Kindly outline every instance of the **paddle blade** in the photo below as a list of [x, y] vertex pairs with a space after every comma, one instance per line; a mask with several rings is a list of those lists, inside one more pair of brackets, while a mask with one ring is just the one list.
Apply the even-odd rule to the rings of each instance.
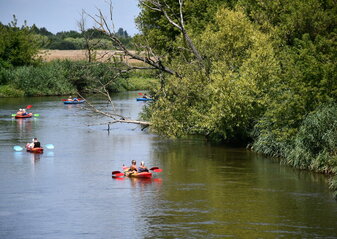
[[154, 169], [153, 171], [158, 173], [164, 171], [161, 169]]
[[41, 115], [39, 114], [34, 114], [35, 117], [39, 117]]
[[157, 173], [164, 171], [158, 167], [153, 167], [149, 169], [153, 171], [155, 172], [159, 172]]
[[61, 101], [67, 101], [67, 99], [61, 99]]
[[18, 151], [22, 151], [24, 149], [20, 146], [14, 146], [13, 149], [18, 152]]
[[32, 105], [29, 105], [25, 108], [28, 109], [32, 108]]
[[142, 96], [144, 94], [142, 93], [138, 93], [138, 95]]
[[15, 114], [10, 115], [13, 117], [14, 117], [17, 115]]
[[117, 177], [124, 176], [124, 173], [123, 173], [119, 171], [113, 171], [112, 174], [113, 177]]
[[54, 149], [55, 148], [53, 144], [47, 144], [44, 146], [48, 149]]

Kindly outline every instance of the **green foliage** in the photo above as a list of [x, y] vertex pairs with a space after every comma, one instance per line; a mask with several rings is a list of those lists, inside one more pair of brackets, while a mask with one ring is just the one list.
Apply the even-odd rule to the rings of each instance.
[[73, 94], [78, 91], [84, 93], [95, 93], [100, 86], [99, 80], [104, 84], [110, 82], [107, 88], [110, 92], [117, 92], [127, 90], [149, 89], [157, 84], [158, 80], [152, 79], [153, 73], [146, 74], [137, 72], [132, 74], [119, 77], [114, 80], [116, 72], [116, 65], [100, 63], [94, 63], [88, 64], [87, 62], [57, 61], [41, 64], [38, 66], [26, 66], [8, 69], [0, 68], [0, 97], [23, 96], [62, 95], [69, 94]]
[[[49, 32], [44, 28], [38, 28], [33, 26], [31, 30], [35, 35], [40, 36], [39, 41], [43, 40], [43, 44], [40, 44], [41, 47], [47, 49], [72, 50], [82, 49], [86, 49], [86, 39], [88, 39], [90, 43], [92, 49], [114, 49], [113, 45], [108, 36], [103, 33], [103, 32], [93, 28], [88, 29], [80, 33], [76, 31], [64, 31], [56, 33], [55, 35]], [[127, 31], [122, 28], [119, 28], [116, 35], [127, 48], [132, 48], [132, 38], [128, 35]]]
[[49, 44], [47, 48], [49, 49], [53, 49], [68, 50], [74, 50], [78, 49], [76, 45], [73, 42], [65, 40], [56, 40], [58, 41], [54, 41]]
[[0, 97], [20, 97], [24, 96], [24, 91], [16, 89], [9, 85], [0, 85]]
[[122, 87], [127, 90], [135, 91], [136, 90], [153, 90], [158, 88], [159, 86], [159, 81], [156, 74], [153, 72], [149, 71], [135, 70], [137, 71], [130, 72], [121, 82]]
[[[150, 9], [141, 5], [140, 4], [141, 12], [136, 19], [137, 26], [143, 34], [142, 37], [138, 37], [138, 41], [143, 40], [148, 44], [159, 54], [173, 54], [171, 55], [179, 54], [180, 50], [178, 49], [177, 40], [180, 36], [180, 32], [166, 20], [164, 16], [158, 12]], [[225, 2], [222, 0], [186, 0], [184, 9], [184, 21], [187, 28], [196, 35], [201, 34], [209, 22], [212, 22], [216, 12], [219, 6]], [[178, 1], [172, 0], [164, 1], [170, 6], [169, 13], [173, 13], [175, 20], [179, 10], [179, 6]]]
[[66, 64], [67, 72], [67, 79], [76, 87], [78, 91], [83, 92], [96, 92], [96, 90], [102, 86], [99, 81], [103, 84], [110, 82], [106, 88], [111, 92], [116, 92], [124, 90], [121, 82], [121, 78], [114, 80], [116, 72], [117, 74], [116, 66], [108, 64], [95, 62], [96, 63], [79, 62], [75, 62], [65, 61], [64, 64]]
[[268, 36], [260, 32], [256, 28], [241, 11], [233, 11], [223, 8], [218, 13], [215, 18], [215, 23], [210, 25], [197, 39], [199, 49], [208, 61], [209, 72], [198, 71], [197, 67], [179, 63], [178, 69], [187, 77], [181, 79], [172, 77], [165, 83], [165, 96], [160, 98], [152, 107], [154, 112], [151, 119], [154, 123], [156, 131], [177, 137], [188, 134], [202, 134], [216, 140], [224, 140], [228, 142], [246, 142], [255, 120], [261, 115], [266, 104], [267, 93], [275, 80], [279, 69], [278, 63], [275, 58], [272, 46]]
[[[169, 77], [164, 80], [156, 95], [158, 99], [145, 110], [144, 115], [154, 123], [154, 130], [165, 135], [179, 137], [189, 134], [202, 134], [212, 139], [230, 142], [252, 142], [253, 149], [259, 152], [283, 158], [282, 162], [289, 164], [295, 167], [336, 174], [337, 170], [336, 144], [337, 140], [336, 116], [337, 108], [333, 103], [337, 98], [337, 38], [336, 22], [337, 5], [335, 1], [307, 0], [252, 0], [212, 1], [213, 5], [208, 0], [188, 1], [184, 2], [184, 13], [187, 32], [202, 56], [206, 67], [195, 64], [181, 47], [187, 47], [179, 32], [159, 12], [143, 7], [137, 21], [144, 36], [159, 55], [163, 55], [172, 68], [184, 77]], [[179, 11], [177, 1], [164, 1], [170, 5], [170, 13]], [[330, 186], [336, 190], [336, 178]]]
[[56, 63], [49, 63], [51, 64], [46, 64], [36, 67], [28, 66], [17, 68], [14, 72], [14, 76], [10, 84], [14, 86], [14, 88], [24, 91], [26, 96], [52, 95], [62, 95], [76, 92], [74, 88], [66, 78], [66, 72], [64, 68], [60, 65]]
[[335, 104], [320, 107], [315, 111], [309, 114], [303, 122], [299, 129], [299, 131], [296, 135], [294, 142], [294, 146], [285, 159], [287, 164], [303, 169], [310, 169], [316, 171], [328, 173], [337, 173], [337, 105]]
[[334, 62], [336, 57], [336, 40], [320, 36], [316, 37], [315, 41], [311, 41], [306, 33], [302, 39], [296, 39], [293, 46], [287, 46], [282, 49], [279, 54], [279, 60], [282, 64], [282, 68], [279, 75], [280, 79], [276, 84], [276, 87], [269, 93], [270, 97], [270, 102], [263, 116], [256, 124], [254, 134], [256, 138], [254, 145], [254, 149], [260, 152], [271, 155], [284, 157], [288, 154], [289, 148], [292, 148], [294, 139], [302, 122], [308, 113], [310, 113], [323, 104], [336, 100], [337, 86], [337, 68]]
[[39, 60], [33, 57], [38, 53], [38, 46], [31, 33], [30, 32], [28, 27], [22, 26], [21, 28], [17, 27], [17, 21], [14, 15], [14, 20], [9, 24], [7, 26], [0, 24], [0, 67], [5, 67], [20, 66], [36, 64]]

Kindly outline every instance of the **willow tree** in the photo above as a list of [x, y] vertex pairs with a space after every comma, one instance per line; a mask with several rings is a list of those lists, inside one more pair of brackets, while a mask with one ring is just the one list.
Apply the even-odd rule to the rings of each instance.
[[183, 72], [184, 77], [180, 79], [171, 77], [166, 86], [166, 96], [158, 100], [151, 109], [150, 118], [157, 132], [175, 136], [180, 136], [188, 134], [202, 134], [217, 140], [236, 141], [242, 140], [246, 142], [255, 121], [262, 113], [268, 100], [267, 92], [276, 79], [279, 66], [275, 58], [270, 36], [259, 31], [254, 24], [249, 21], [242, 11], [233, 11], [222, 7], [216, 15], [214, 24], [207, 26], [204, 32], [194, 39], [207, 67], [199, 69], [194, 65], [177, 63], [177, 67]]

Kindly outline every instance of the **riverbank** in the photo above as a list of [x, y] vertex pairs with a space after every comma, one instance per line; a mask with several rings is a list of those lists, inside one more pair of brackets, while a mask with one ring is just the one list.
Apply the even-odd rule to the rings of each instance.
[[[74, 94], [81, 91], [82, 93], [91, 92], [99, 87], [99, 80], [104, 84], [115, 78], [117, 72], [111, 63], [102, 63], [100, 62], [90, 63], [83, 61], [56, 60], [49, 62], [44, 62], [37, 66], [25, 66], [13, 68], [0, 68], [0, 97], [42, 96], [61, 95]], [[107, 88], [110, 92], [118, 92], [132, 90], [148, 90], [157, 85], [159, 81], [155, 77], [154, 72], [135, 71], [121, 75], [109, 84]]]

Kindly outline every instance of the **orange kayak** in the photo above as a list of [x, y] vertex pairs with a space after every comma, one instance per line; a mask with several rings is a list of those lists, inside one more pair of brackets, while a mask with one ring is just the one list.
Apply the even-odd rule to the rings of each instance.
[[43, 153], [43, 148], [39, 147], [41, 148], [32, 148], [26, 147], [27, 152], [36, 153]]
[[30, 118], [34, 115], [31, 113], [24, 115], [16, 115], [15, 117], [16, 119], [21, 118]]

